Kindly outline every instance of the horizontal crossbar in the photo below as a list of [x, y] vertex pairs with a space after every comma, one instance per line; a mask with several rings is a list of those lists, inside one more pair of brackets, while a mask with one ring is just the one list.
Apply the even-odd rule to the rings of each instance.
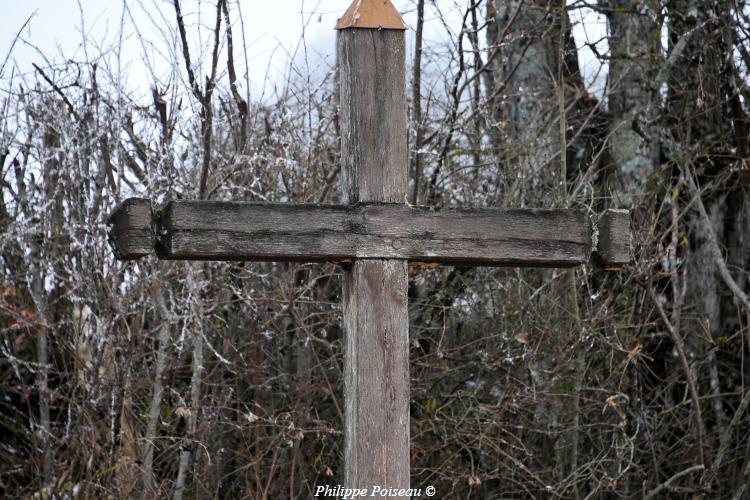
[[560, 209], [438, 209], [392, 204], [362, 204], [350, 206], [191, 201], [172, 201], [152, 211], [150, 200], [130, 199], [119, 206], [110, 218], [112, 243], [119, 258], [126, 259], [138, 258], [154, 252], [162, 259], [181, 260], [294, 261], [319, 262], [358, 259], [399, 259], [457, 265], [500, 266], [569, 267], [588, 261], [592, 255], [592, 235], [607, 252], [597, 259], [607, 267], [619, 267], [629, 260], [629, 217], [627, 212], [609, 211], [603, 219], [605, 231], [595, 230], [585, 211]]

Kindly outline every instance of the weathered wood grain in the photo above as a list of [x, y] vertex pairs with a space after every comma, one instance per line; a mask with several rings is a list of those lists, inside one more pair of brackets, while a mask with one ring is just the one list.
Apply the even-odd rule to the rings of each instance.
[[[344, 274], [343, 312], [345, 332], [345, 483], [347, 487], [371, 489], [376, 486], [408, 490], [410, 483], [410, 470], [408, 309], [407, 304], [408, 275], [407, 262], [403, 260], [355, 260]], [[337, 45], [341, 127], [342, 171], [342, 198], [346, 204], [359, 202], [402, 203], [406, 200], [408, 163], [406, 123], [405, 80], [405, 38], [402, 30], [345, 29], [338, 32]], [[363, 216], [361, 225], [353, 224], [347, 228], [354, 234], [366, 227], [373, 219]], [[398, 250], [400, 238], [394, 238], [390, 243], [381, 238], [376, 245]], [[355, 247], [359, 253], [365, 241], [357, 241]]]
[[361, 204], [353, 206], [340, 206], [174, 201], [165, 206], [156, 222], [159, 256], [169, 259], [279, 260], [324, 261], [360, 258], [388, 258], [461, 265], [570, 266], [588, 261], [591, 253], [591, 224], [584, 211], [572, 210], [494, 209], [433, 209], [391, 204]]
[[626, 210], [607, 210], [600, 217], [597, 223], [597, 243], [594, 255], [594, 261], [601, 266], [608, 270], [618, 270], [630, 262], [632, 257], [631, 242], [630, 212]]
[[410, 479], [409, 432], [409, 348], [408, 343], [407, 262], [398, 260], [358, 260], [346, 271], [343, 292], [343, 320], [345, 332], [344, 382], [345, 404], [345, 477], [347, 487], [371, 488], [376, 485], [398, 488], [408, 488]]
[[407, 144], [405, 91], [405, 65], [404, 32], [400, 30], [354, 29], [345, 29], [338, 32], [337, 53], [339, 71], [340, 121], [341, 125], [342, 199], [344, 204], [369, 201], [404, 203], [408, 181]]
[[107, 220], [109, 226], [109, 241], [117, 258], [121, 260], [131, 260], [141, 258], [154, 252], [154, 241], [151, 223], [152, 221], [150, 200], [141, 198], [131, 198], [124, 201], [117, 206]]

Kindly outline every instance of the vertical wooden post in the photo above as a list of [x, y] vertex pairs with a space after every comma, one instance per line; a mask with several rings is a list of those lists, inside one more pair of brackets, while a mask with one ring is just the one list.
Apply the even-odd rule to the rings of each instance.
[[[409, 417], [408, 306], [407, 302], [408, 270], [406, 260], [356, 260], [345, 273], [343, 309], [346, 337], [345, 360], [345, 482], [349, 488], [410, 488]], [[407, 149], [405, 87], [405, 37], [403, 21], [388, 0], [356, 0], [338, 23], [337, 54], [339, 69], [343, 199], [345, 203], [368, 202], [403, 203], [406, 197], [408, 160]]]

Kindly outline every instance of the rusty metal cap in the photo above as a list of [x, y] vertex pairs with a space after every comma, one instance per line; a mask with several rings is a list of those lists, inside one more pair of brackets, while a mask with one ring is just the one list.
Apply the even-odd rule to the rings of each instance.
[[353, 28], [384, 29], [405, 30], [407, 27], [399, 13], [389, 0], [354, 0], [343, 16], [339, 20], [335, 28], [337, 30]]

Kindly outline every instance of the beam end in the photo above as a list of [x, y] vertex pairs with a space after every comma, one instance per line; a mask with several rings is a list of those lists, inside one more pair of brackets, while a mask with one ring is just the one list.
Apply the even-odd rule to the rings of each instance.
[[595, 249], [593, 257], [596, 264], [605, 269], [614, 271], [622, 269], [625, 265], [631, 262], [631, 253], [632, 239], [630, 223], [630, 212], [626, 210], [620, 210], [608, 209], [599, 217], [595, 231], [597, 233]]
[[143, 198], [130, 198], [120, 203], [106, 220], [109, 227], [109, 242], [118, 260], [134, 260], [154, 253], [154, 238], [152, 228], [152, 219], [151, 200]]

